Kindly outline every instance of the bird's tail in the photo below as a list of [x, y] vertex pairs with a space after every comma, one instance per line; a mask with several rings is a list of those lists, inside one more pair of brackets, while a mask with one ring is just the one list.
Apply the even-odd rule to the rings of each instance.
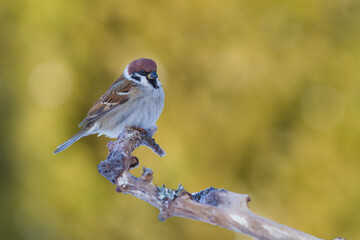
[[58, 146], [56, 150], [55, 149], [54, 154], [58, 153], [64, 150], [77, 141], [81, 138], [87, 136], [91, 134], [88, 130], [90, 129], [86, 127], [82, 129], [68, 140], [62, 144]]

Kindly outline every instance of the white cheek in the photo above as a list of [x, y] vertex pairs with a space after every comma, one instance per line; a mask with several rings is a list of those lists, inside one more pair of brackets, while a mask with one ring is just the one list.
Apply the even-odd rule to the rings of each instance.
[[128, 65], [125, 69], [123, 74], [126, 79], [131, 80], [131, 77], [128, 72], [128, 67], [129, 67]]
[[144, 86], [150, 86], [150, 85], [146, 77], [144, 76], [139, 76], [140, 78], [140, 83]]

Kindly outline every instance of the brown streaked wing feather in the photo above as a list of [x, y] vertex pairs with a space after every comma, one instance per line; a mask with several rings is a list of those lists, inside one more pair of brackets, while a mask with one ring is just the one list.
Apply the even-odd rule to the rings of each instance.
[[98, 119], [113, 109], [122, 104], [123, 104], [129, 100], [129, 95], [120, 95], [117, 93], [125, 93], [129, 92], [132, 88], [134, 86], [132, 82], [127, 80], [121, 75], [110, 87], [103, 96], [102, 96], [97, 100], [89, 111], [86, 118], [79, 124], [79, 127], [89, 124]]

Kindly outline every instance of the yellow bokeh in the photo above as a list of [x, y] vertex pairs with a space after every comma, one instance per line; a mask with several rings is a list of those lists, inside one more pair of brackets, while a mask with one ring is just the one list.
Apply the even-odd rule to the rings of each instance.
[[[158, 122], [157, 141], [168, 154], [162, 159], [143, 146], [134, 153], [140, 160], [140, 166], [150, 167], [154, 172], [154, 183], [175, 189], [180, 182], [191, 193], [212, 186], [250, 195], [252, 199], [250, 206], [255, 213], [324, 239], [332, 239], [338, 236], [354, 239], [360, 239], [360, 93], [360, 17], [360, 2], [355, 0], [238, 1], [234, 0], [223, 1], [187, 0], [183, 1], [145, 0], [123, 1], [5, 0], [0, 3], [0, 104], [2, 116], [0, 120], [0, 239], [248, 239], [231, 231], [186, 219], [172, 218], [163, 223], [157, 220], [158, 210], [132, 196], [117, 194], [114, 187], [97, 172], [97, 164], [106, 158], [108, 138], [92, 136], [86, 137], [58, 155], [53, 155], [56, 146], [72, 136], [92, 105], [122, 72], [129, 62], [140, 57], [152, 58], [157, 62], [166, 97], [164, 110]], [[133, 171], [139, 175], [140, 168]]]

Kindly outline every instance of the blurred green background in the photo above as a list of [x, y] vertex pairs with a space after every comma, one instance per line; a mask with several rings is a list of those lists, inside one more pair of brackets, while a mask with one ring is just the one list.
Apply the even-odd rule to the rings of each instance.
[[[154, 183], [176, 188], [180, 181], [189, 192], [196, 192], [211, 186], [249, 194], [253, 200], [249, 205], [255, 213], [322, 238], [330, 239], [340, 236], [360, 240], [360, 66], [360, 0], [322, 0], [220, 1], [198, 0], [172, 1], [158, 0], [148, 1], [14, 0], [3, 0], [0, 4], [0, 104], [2, 116], [0, 120], [0, 239], [251, 239], [243, 235], [203, 223], [181, 218], [170, 218], [164, 223], [157, 221], [158, 210], [132, 196], [116, 194], [114, 186], [97, 173], [96, 165], [107, 157], [107, 138], [94, 136], [86, 137], [58, 155], [53, 155], [54, 148], [78, 131], [77, 125], [85, 116], [91, 106], [123, 71], [128, 62], [140, 57], [152, 58], [158, 63], [159, 73], [166, 95], [165, 108], [158, 122], [157, 142], [167, 151], [167, 156], [161, 159], [144, 146], [135, 151], [142, 165], [154, 169]], [[140, 167], [133, 172], [139, 174]]]

